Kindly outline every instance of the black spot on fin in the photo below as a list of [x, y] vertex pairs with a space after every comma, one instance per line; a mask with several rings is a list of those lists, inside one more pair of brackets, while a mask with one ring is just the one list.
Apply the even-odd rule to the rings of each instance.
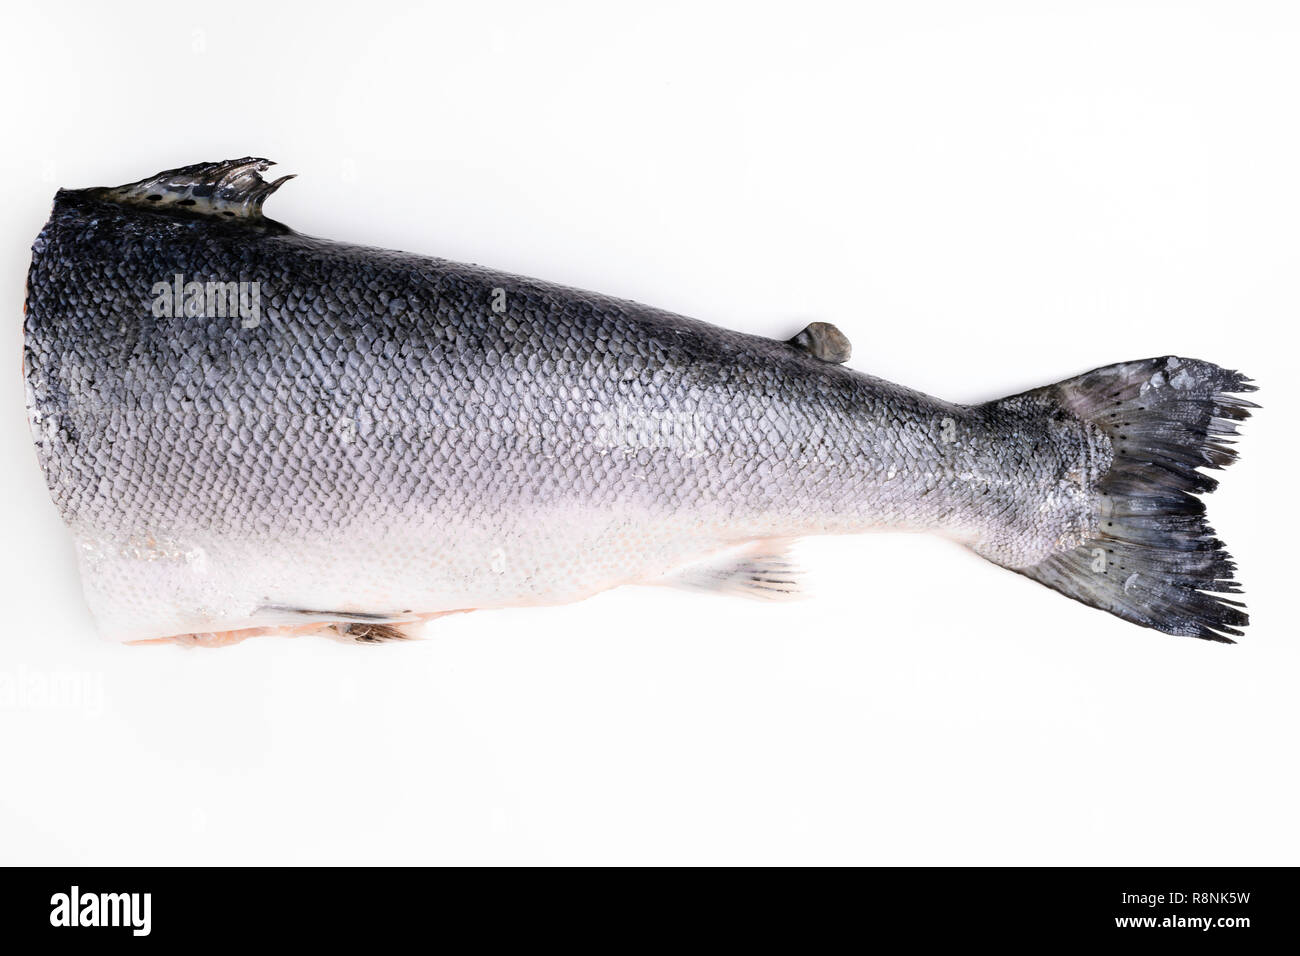
[[810, 324], [790, 340], [788, 344], [805, 352], [822, 361], [835, 364], [842, 364], [850, 359], [852, 352], [851, 344], [845, 335], [833, 324], [822, 322], [815, 322]]
[[293, 176], [287, 175], [270, 182], [263, 180], [260, 173], [275, 164], [263, 158], [246, 157], [241, 159], [196, 164], [165, 171], [137, 182], [115, 187], [105, 187], [90, 191], [96, 199], [164, 211], [211, 216], [227, 220], [262, 220], [262, 205], [270, 195]]

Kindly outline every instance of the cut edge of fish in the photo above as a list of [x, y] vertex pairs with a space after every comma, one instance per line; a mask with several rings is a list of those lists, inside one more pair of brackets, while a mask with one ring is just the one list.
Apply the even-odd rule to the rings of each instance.
[[114, 187], [103, 187], [88, 191], [95, 199], [153, 209], [203, 215], [228, 220], [259, 220], [263, 218], [262, 207], [267, 198], [294, 175], [285, 175], [267, 183], [259, 174], [276, 163], [264, 158], [247, 157], [239, 159], [195, 164], [164, 171], [136, 182]]

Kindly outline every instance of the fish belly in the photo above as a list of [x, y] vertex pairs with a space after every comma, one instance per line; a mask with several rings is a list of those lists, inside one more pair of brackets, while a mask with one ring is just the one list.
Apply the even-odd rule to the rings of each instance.
[[399, 524], [367, 526], [355, 523], [345, 531], [308, 536], [272, 535], [219, 535], [207, 530], [115, 534], [88, 528], [75, 529], [77, 555], [87, 600], [104, 636], [120, 642], [261, 628], [273, 629], [343, 621], [408, 622], [462, 610], [569, 603], [622, 584], [660, 581], [695, 561], [764, 536], [763, 527], [737, 527], [695, 516], [666, 518], [631, 509], [597, 510], [575, 504], [518, 514], [501, 513], [496, 521], [475, 523], [444, 514], [412, 515]]

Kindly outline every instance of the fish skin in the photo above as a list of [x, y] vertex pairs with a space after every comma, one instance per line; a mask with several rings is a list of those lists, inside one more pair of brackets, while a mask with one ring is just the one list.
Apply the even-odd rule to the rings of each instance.
[[[627, 301], [445, 260], [306, 237], [262, 216], [264, 160], [187, 167], [117, 189], [61, 190], [33, 249], [26, 309], [24, 363], [31, 428], [52, 499], [74, 536], [87, 599], [105, 636], [122, 641], [303, 625], [305, 618], [405, 622], [456, 610], [565, 603], [623, 584], [660, 582], [719, 555], [807, 535], [896, 529], [945, 533], [1002, 566], [1028, 573], [1097, 539], [1109, 498], [1104, 485], [1119, 452], [1112, 428], [1071, 411], [1056, 386], [973, 407], [949, 403], [835, 364], [848, 354], [843, 336], [781, 342], [729, 330]], [[258, 319], [154, 314], [155, 286], [179, 275], [187, 282], [257, 282], [261, 293]], [[1246, 381], [1202, 362], [1192, 364], [1202, 445]], [[1137, 611], [1105, 607], [1141, 624], [1219, 639], [1241, 617], [1141, 620]]]

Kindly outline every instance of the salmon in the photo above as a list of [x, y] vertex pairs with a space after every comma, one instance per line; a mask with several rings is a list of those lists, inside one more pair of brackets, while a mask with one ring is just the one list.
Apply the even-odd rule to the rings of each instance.
[[960, 541], [983, 558], [1125, 620], [1168, 633], [1229, 642], [1247, 622], [1231, 560], [1205, 520], [1200, 497], [1216, 485], [1205, 472], [1233, 461], [1232, 436], [1251, 408], [1249, 379], [1206, 361], [1169, 356], [1113, 364], [1055, 384], [976, 406], [947, 402], [848, 368], [849, 339], [831, 324], [815, 323], [784, 341], [749, 335], [619, 299], [451, 261], [307, 237], [263, 215], [263, 203], [287, 178], [263, 180], [269, 161], [250, 158], [176, 168], [125, 186], [62, 190], [33, 248], [26, 303], [24, 365], [30, 426], [50, 494], [74, 541], [87, 601], [108, 639], [222, 645], [254, 634], [317, 631], [370, 644], [405, 637], [422, 621], [453, 611], [567, 603], [625, 584], [663, 584], [780, 600], [800, 592], [788, 545], [802, 536], [890, 530], [931, 531]]

